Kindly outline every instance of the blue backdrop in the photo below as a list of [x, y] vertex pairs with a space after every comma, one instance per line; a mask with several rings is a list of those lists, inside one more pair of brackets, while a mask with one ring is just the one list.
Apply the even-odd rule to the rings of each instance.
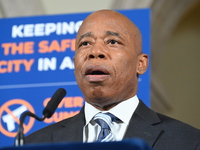
[[[75, 48], [75, 38], [77, 31], [81, 24], [83, 19], [91, 13], [78, 13], [76, 14], [50, 15], [46, 16], [25, 17], [17, 18], [0, 19], [0, 100], [0, 147], [3, 147], [13, 145], [17, 130], [21, 113], [27, 110], [34, 112], [39, 116], [42, 116], [42, 111], [49, 99], [56, 90], [61, 87], [67, 89], [67, 96], [62, 101], [52, 118], [47, 119], [43, 122], [34, 121], [34, 119], [26, 118], [24, 125], [24, 131], [26, 135], [31, 133], [34, 131], [68, 117], [72, 116], [78, 112], [84, 103], [84, 98], [76, 83], [74, 75], [74, 64], [73, 59]], [[150, 9], [137, 9], [135, 10], [121, 10], [119, 11], [132, 20], [140, 29], [143, 37], [143, 52], [150, 56]], [[138, 97], [144, 101], [149, 107], [150, 103], [150, 69], [148, 69], [146, 73], [139, 78], [139, 88]]]

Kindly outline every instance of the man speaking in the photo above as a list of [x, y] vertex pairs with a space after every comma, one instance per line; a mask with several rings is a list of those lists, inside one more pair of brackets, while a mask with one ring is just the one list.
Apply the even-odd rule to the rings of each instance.
[[148, 56], [142, 53], [142, 38], [139, 29], [125, 16], [117, 12], [110, 10], [100, 10], [89, 15], [83, 22], [77, 34], [76, 41], [76, 48], [74, 61], [75, 63], [75, 74], [77, 82], [85, 98], [86, 102], [79, 114], [44, 128], [26, 137], [26, 143], [44, 143], [67, 142], [98, 142], [119, 141], [128, 138], [141, 138], [156, 150], [187, 150], [200, 149], [200, 131], [184, 123], [157, 113], [147, 107], [137, 96], [138, 80], [138, 76], [142, 74], [147, 70], [148, 64]]

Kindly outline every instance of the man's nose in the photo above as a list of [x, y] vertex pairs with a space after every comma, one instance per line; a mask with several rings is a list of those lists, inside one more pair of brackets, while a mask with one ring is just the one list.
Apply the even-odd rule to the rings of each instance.
[[96, 42], [95, 44], [91, 49], [89, 56], [89, 59], [95, 59], [93, 58], [100, 59], [105, 59], [109, 56], [108, 55], [106, 47], [102, 44], [97, 44]]

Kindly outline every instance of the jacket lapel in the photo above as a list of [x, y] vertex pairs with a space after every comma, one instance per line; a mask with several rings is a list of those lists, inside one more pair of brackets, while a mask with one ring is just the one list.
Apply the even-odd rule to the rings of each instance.
[[153, 147], [153, 146], [158, 139], [161, 134], [163, 133], [162, 129], [158, 128], [153, 125], [157, 124], [162, 122], [161, 121], [155, 112], [150, 109], [140, 100], [139, 104], [132, 117], [130, 121], [129, 125], [125, 134], [124, 138], [140, 138], [147, 142], [149, 145]]
[[83, 142], [83, 127], [85, 123], [84, 110], [84, 106], [77, 115], [73, 117], [68, 120], [68, 119], [64, 122], [61, 124], [61, 128], [54, 133], [52, 141], [57, 142]]

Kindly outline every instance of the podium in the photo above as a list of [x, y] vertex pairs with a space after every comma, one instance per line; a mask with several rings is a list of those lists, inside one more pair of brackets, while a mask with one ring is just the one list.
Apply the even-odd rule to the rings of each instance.
[[113, 150], [111, 149], [116, 150], [152, 150], [143, 140], [136, 138], [132, 139], [129, 139], [117, 142], [112, 142], [96, 143], [98, 142], [90, 143], [64, 143], [46, 144], [41, 144], [27, 145], [16, 147], [8, 147], [0, 149], [1, 150]]

